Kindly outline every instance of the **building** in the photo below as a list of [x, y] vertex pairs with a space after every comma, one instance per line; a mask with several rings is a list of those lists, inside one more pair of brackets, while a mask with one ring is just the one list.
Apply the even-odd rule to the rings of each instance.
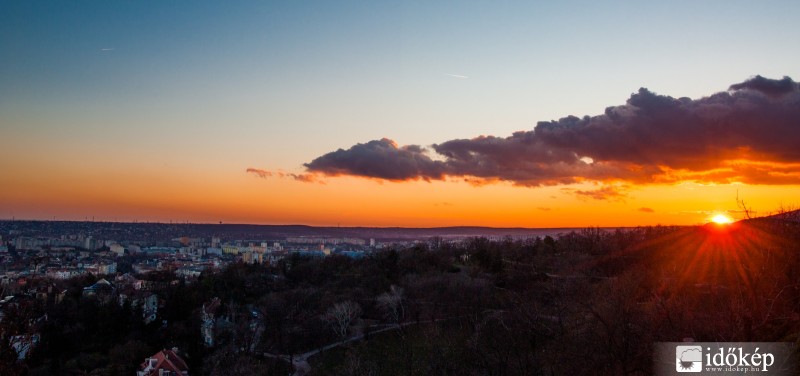
[[56, 268], [50, 269], [50, 268], [46, 271], [46, 275], [51, 278], [56, 279], [62, 280], [67, 279], [83, 274], [83, 272], [73, 267], [63, 267], [61, 268]]
[[116, 294], [116, 288], [109, 282], [102, 278], [94, 284], [88, 287], [84, 287], [82, 293], [83, 297], [96, 297], [103, 302], [105, 302], [113, 298]]
[[98, 265], [98, 273], [102, 275], [111, 274], [117, 273], [116, 272], [117, 266], [117, 262], [112, 262], [108, 263], [103, 263]]
[[84, 240], [83, 248], [90, 250], [94, 250], [98, 249], [96, 240], [91, 236], [87, 236]]
[[239, 247], [235, 245], [223, 245], [222, 248], [223, 253], [226, 254], [238, 255], [240, 251], [240, 247]]
[[145, 296], [142, 300], [142, 310], [143, 320], [145, 324], [155, 321], [157, 315], [158, 305], [158, 298], [156, 294], [152, 293]]
[[243, 263], [259, 264], [263, 263], [264, 259], [264, 253], [262, 252], [254, 252], [249, 250], [241, 254]]
[[15, 249], [20, 250], [41, 250], [43, 246], [51, 245], [49, 239], [44, 238], [22, 237], [18, 237], [15, 241]]
[[37, 334], [29, 334], [12, 336], [9, 340], [10, 347], [17, 353], [17, 360], [21, 361], [26, 359], [32, 351], [38, 344], [40, 340], [40, 336], [37, 332]]
[[184, 277], [195, 278], [199, 277], [202, 273], [204, 271], [205, 267], [201, 265], [194, 265], [188, 266], [181, 267], [175, 270], [176, 275]]
[[202, 323], [201, 326], [201, 333], [206, 347], [214, 347], [215, 334], [216, 314], [221, 304], [219, 297], [215, 297], [209, 302], [203, 304], [201, 314]]
[[109, 246], [109, 250], [114, 253], [118, 256], [123, 256], [125, 251], [125, 247], [119, 244], [112, 244]]
[[140, 364], [139, 369], [136, 374], [136, 376], [188, 376], [189, 372], [187, 364], [177, 353], [178, 349], [173, 347], [170, 351], [166, 349], [159, 352], [148, 358], [146, 358], [144, 362]]
[[141, 308], [142, 315], [142, 319], [145, 324], [148, 324], [156, 320], [158, 309], [158, 298], [157, 294], [147, 291], [133, 290], [130, 286], [128, 290], [118, 295], [118, 302], [121, 306], [128, 302], [132, 308]]

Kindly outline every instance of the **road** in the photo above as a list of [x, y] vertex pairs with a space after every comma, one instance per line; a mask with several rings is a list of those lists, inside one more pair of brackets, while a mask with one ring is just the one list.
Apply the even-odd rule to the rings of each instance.
[[[351, 342], [362, 340], [366, 336], [362, 333], [324, 346], [320, 348], [303, 353], [294, 355], [263, 353], [263, 356], [276, 359], [280, 359], [291, 363], [295, 370], [292, 376], [304, 376], [310, 373], [311, 367], [308, 361], [309, 358], [320, 353]], [[368, 333], [371, 335], [398, 329], [411, 325], [441, 322], [462, 317], [462, 316], [449, 318], [421, 321], [413, 321], [400, 324], [386, 325], [380, 325], [370, 326], [370, 329], [377, 328], [381, 328]]]

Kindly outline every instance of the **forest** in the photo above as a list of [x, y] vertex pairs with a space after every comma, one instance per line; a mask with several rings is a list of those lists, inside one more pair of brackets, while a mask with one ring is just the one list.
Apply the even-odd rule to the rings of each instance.
[[[765, 217], [725, 226], [645, 227], [611, 231], [591, 227], [554, 237], [493, 241], [477, 237], [453, 244], [436, 239], [411, 247], [389, 249], [361, 259], [333, 255], [322, 258], [291, 256], [274, 265], [237, 264], [188, 282], [169, 272], [152, 273], [145, 278], [161, 282], [154, 290], [159, 296], [158, 320], [145, 325], [137, 308], [82, 295], [82, 289], [100, 278], [88, 275], [65, 281], [66, 295], [58, 303], [29, 299], [8, 310], [0, 328], [0, 375], [134, 375], [140, 362], [160, 349], [179, 348], [193, 375], [307, 374], [312, 375], [651, 375], [654, 342], [725, 341], [798, 342], [800, 327], [800, 223]], [[41, 342], [22, 363], [8, 344], [9, 335], [23, 333], [43, 314], [47, 317], [38, 324]]]

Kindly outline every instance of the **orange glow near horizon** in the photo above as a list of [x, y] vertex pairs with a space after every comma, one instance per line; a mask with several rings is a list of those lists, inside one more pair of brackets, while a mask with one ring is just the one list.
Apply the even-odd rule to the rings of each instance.
[[458, 180], [390, 182], [343, 176], [312, 183], [277, 177], [261, 178], [245, 171], [248, 164], [222, 160], [174, 159], [167, 165], [155, 156], [139, 156], [82, 149], [56, 158], [45, 158], [43, 154], [35, 154], [23, 161], [13, 159], [23, 151], [13, 152], [8, 148], [0, 152], [0, 219], [17, 219], [122, 221], [278, 224], [303, 224], [319, 226], [429, 227], [470, 226], [547, 228], [600, 226], [605, 227], [652, 225], [695, 225], [707, 223], [710, 215], [736, 208], [736, 192], [762, 215], [783, 205], [795, 205], [797, 185], [702, 184], [694, 183], [639, 185], [611, 187], [590, 183], [543, 187], [519, 187], [501, 182], [479, 186]]
[[0, 176], [0, 219], [85, 220], [171, 222], [281, 224], [303, 224], [319, 226], [427, 227], [468, 226], [549, 228], [598, 226], [605, 227], [651, 225], [695, 225], [707, 223], [710, 215], [736, 207], [736, 192], [747, 199], [749, 205], [761, 210], [761, 214], [784, 203], [792, 203], [797, 186], [706, 185], [687, 183], [672, 185], [645, 185], [624, 187], [619, 195], [600, 199], [580, 193], [602, 190], [602, 186], [589, 183], [562, 186], [526, 188], [504, 183], [476, 186], [464, 182], [446, 181], [381, 182], [353, 177], [330, 178], [324, 184], [299, 182], [291, 179], [271, 178], [263, 179], [239, 170], [220, 169], [203, 173], [189, 170], [161, 170], [124, 174], [118, 170], [104, 169], [90, 173], [67, 167], [52, 175], [18, 174], [13, 178]]

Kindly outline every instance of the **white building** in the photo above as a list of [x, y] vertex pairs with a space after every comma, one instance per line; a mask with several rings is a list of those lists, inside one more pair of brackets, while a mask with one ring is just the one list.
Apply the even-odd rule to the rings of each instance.
[[117, 243], [114, 243], [109, 246], [110, 251], [114, 253], [118, 256], [123, 256], [125, 251], [125, 247]]

